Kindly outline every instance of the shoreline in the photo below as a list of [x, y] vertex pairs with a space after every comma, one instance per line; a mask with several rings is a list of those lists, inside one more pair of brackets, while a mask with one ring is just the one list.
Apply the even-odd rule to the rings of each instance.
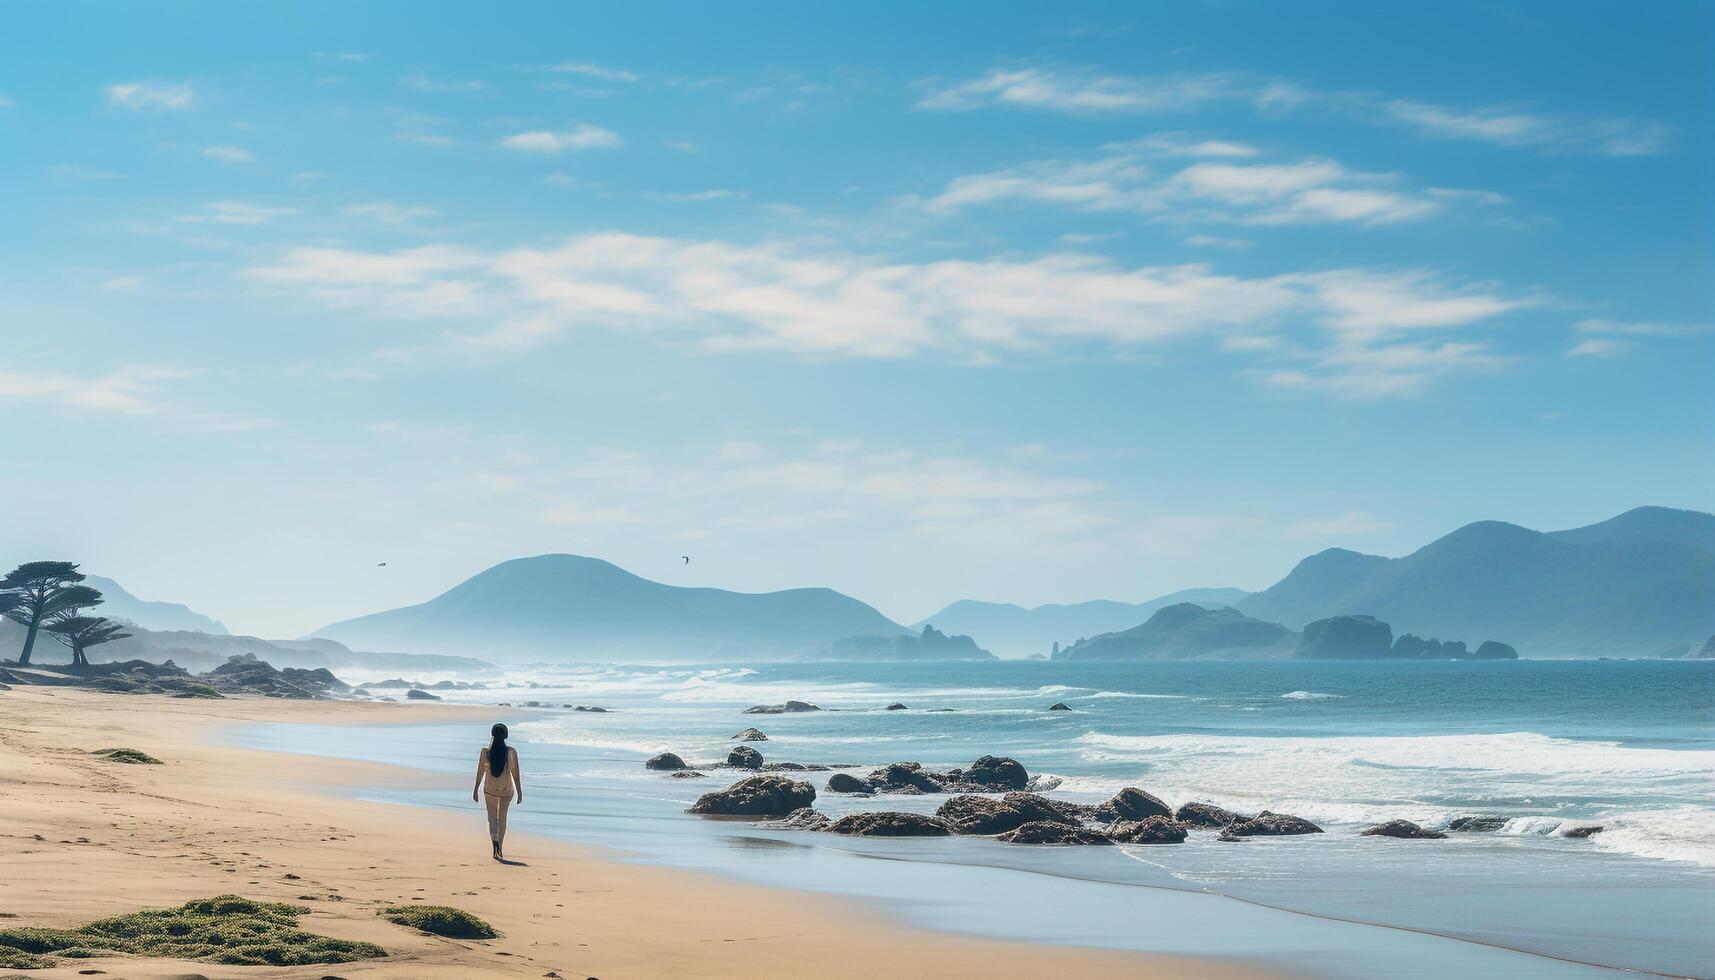
[[[422, 808], [355, 800], [326, 790], [418, 778], [404, 767], [223, 746], [214, 737], [225, 727], [256, 723], [385, 724], [491, 719], [493, 709], [464, 706], [248, 699], [197, 701], [55, 689], [14, 690], [0, 695], [0, 780], [11, 804], [0, 812], [0, 846], [9, 854], [0, 899], [6, 926], [72, 926], [101, 917], [226, 893], [309, 906], [301, 926], [317, 933], [381, 944], [390, 956], [338, 965], [339, 976], [376, 978], [493, 976], [865, 976], [895, 971], [955, 976], [1256, 977], [1285, 974], [1244, 962], [985, 939], [904, 925], [858, 901], [737, 882], [691, 871], [615, 861], [581, 845], [524, 833], [508, 841], [522, 866], [501, 868], [486, 857], [478, 816], [463, 820]], [[123, 957], [69, 961], [69, 966], [21, 974], [41, 978], [76, 977], [79, 969], [120, 970], [126, 977], [322, 977], [331, 967], [233, 967], [190, 961]], [[464, 908], [494, 924], [501, 937], [485, 942], [438, 939], [392, 925], [375, 915], [381, 906], [414, 902]], [[113, 746], [141, 749], [164, 760], [161, 766], [117, 764], [88, 753]]]

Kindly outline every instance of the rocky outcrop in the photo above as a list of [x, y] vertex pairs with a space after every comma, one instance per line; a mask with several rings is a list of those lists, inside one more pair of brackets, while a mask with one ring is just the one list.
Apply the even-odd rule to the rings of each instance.
[[1180, 806], [1173, 816], [1178, 821], [1195, 827], [1212, 828], [1222, 828], [1247, 819], [1239, 814], [1212, 804], [1199, 802], [1189, 802]]
[[1069, 706], [1062, 702], [1057, 702], [1049, 706], [1048, 711], [1069, 711], [1073, 710]]
[[437, 701], [442, 700], [440, 696], [418, 689], [412, 688], [405, 693], [408, 700], [416, 700]]
[[669, 774], [671, 778], [687, 779], [696, 778], [705, 778], [706, 774], [695, 770], [685, 769], [683, 770], [674, 771]]
[[820, 764], [806, 764], [791, 762], [776, 762], [772, 763], [766, 763], [761, 766], [762, 771], [799, 771], [803, 772], [816, 771], [830, 771], [833, 767]]
[[850, 836], [875, 837], [946, 837], [952, 832], [947, 824], [937, 817], [916, 813], [889, 811], [850, 813], [825, 828], [833, 833]]
[[897, 762], [871, 772], [866, 779], [872, 791], [884, 793], [974, 793], [1021, 789], [1029, 784], [1029, 773], [1015, 760], [1003, 757], [983, 756], [965, 768], [956, 768], [944, 771], [932, 771], [915, 762]]
[[826, 786], [827, 790], [834, 793], [869, 795], [872, 791], [871, 784], [847, 773], [834, 773], [828, 780]]
[[1390, 655], [1393, 644], [1392, 628], [1387, 624], [1367, 615], [1340, 615], [1314, 621], [1306, 625], [1294, 656], [1303, 659], [1384, 659]]
[[1053, 660], [1153, 660], [1210, 658], [1284, 656], [1291, 651], [1294, 635], [1291, 630], [1280, 624], [1253, 619], [1229, 607], [1210, 608], [1188, 602], [1161, 607], [1142, 624], [1129, 629], [1082, 639], [1053, 653]]
[[1583, 839], [1604, 831], [1604, 827], [1600, 825], [1594, 825], [1590, 826], [1582, 826], [1570, 828], [1561, 835], [1570, 839]]
[[873, 790], [879, 792], [897, 792], [913, 790], [924, 793], [940, 793], [946, 791], [944, 781], [915, 762], [897, 762], [873, 771], [869, 774], [867, 781]]
[[1108, 828], [1108, 836], [1117, 843], [1140, 844], [1177, 844], [1186, 841], [1189, 828], [1187, 824], [1162, 816], [1152, 816], [1142, 820], [1117, 822]]
[[806, 831], [823, 831], [828, 829], [832, 822], [828, 816], [806, 806], [794, 811], [781, 820], [763, 823], [759, 825], [771, 829]]
[[1172, 818], [1173, 810], [1162, 801], [1150, 794], [1134, 787], [1128, 787], [1120, 791], [1095, 809], [1094, 818], [1100, 822], [1139, 821], [1152, 817]]
[[1011, 844], [1048, 845], [1109, 845], [1113, 843], [1107, 834], [1080, 826], [1048, 821], [1032, 821], [999, 835], [996, 839], [1001, 842]]
[[1411, 821], [1400, 819], [1395, 819], [1375, 825], [1360, 831], [1361, 836], [1381, 836], [1405, 839], [1443, 839], [1447, 837], [1446, 833], [1426, 829]]
[[1448, 830], [1456, 832], [1493, 832], [1501, 830], [1508, 823], [1508, 818], [1500, 816], [1484, 815], [1466, 816], [1455, 818], [1448, 823]]
[[795, 700], [788, 700], [782, 704], [774, 705], [758, 705], [744, 709], [743, 714], [775, 714], [809, 712], [823, 710], [816, 705], [807, 702]]
[[1275, 813], [1265, 810], [1255, 817], [1229, 826], [1223, 832], [1223, 836], [1230, 834], [1236, 837], [1263, 836], [1283, 836], [1322, 833], [1323, 829], [1309, 821], [1299, 817]]
[[997, 660], [992, 653], [979, 647], [969, 635], [949, 636], [926, 624], [920, 634], [896, 634], [852, 636], [836, 640], [827, 651], [811, 655], [810, 659], [828, 659], [869, 661]]
[[1024, 767], [1014, 759], [989, 755], [984, 755], [962, 771], [962, 782], [1010, 790], [1022, 790], [1028, 782], [1028, 774]]
[[1511, 645], [1502, 642], [1491, 640], [1486, 640], [1480, 645], [1472, 656], [1473, 659], [1484, 660], [1518, 660], [1518, 653]]
[[764, 760], [760, 752], [746, 745], [740, 745], [733, 748], [727, 756], [726, 764], [732, 767], [744, 769], [761, 770]]
[[784, 816], [799, 808], [811, 806], [816, 796], [815, 788], [808, 783], [777, 775], [759, 775], [746, 778], [725, 790], [704, 794], [688, 809], [689, 813], [707, 815]]
[[684, 760], [676, 754], [671, 752], [662, 752], [646, 760], [644, 764], [646, 769], [662, 771], [683, 770], [689, 768]]
[[895, 702], [886, 706], [884, 710], [891, 711], [904, 710], [908, 710], [907, 706], [900, 702]]
[[1427, 639], [1407, 633], [1399, 636], [1395, 641], [1390, 653], [1392, 659], [1460, 659], [1469, 656], [1468, 650], [1464, 641], [1443, 641], [1431, 638]]
[[1052, 801], [1031, 793], [1010, 793], [1001, 799], [967, 794], [954, 797], [941, 805], [935, 813], [956, 833], [964, 835], [995, 835], [1005, 833], [1032, 822], [1058, 823], [1076, 826], [1080, 821]]
[[767, 736], [757, 728], [751, 727], [732, 735], [730, 740], [751, 741], [763, 741], [767, 740]]

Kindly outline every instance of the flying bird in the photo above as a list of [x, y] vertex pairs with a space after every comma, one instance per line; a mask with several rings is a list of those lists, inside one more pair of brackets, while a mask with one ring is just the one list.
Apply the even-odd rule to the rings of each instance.
[[690, 560], [688, 556], [682, 555], [682, 557], [684, 564], [688, 565]]
[[378, 562], [376, 567], [387, 567], [388, 562]]

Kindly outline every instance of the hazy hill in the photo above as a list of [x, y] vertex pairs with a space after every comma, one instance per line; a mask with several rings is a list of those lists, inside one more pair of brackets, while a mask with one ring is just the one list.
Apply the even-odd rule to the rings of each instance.
[[1202, 588], [1185, 590], [1137, 604], [1102, 599], [1070, 604], [1047, 604], [1028, 609], [1017, 605], [960, 599], [912, 627], [919, 630], [928, 625], [956, 634], [968, 634], [984, 647], [1004, 657], [1020, 657], [1034, 653], [1047, 654], [1056, 642], [1067, 645], [1080, 638], [1124, 630], [1143, 623], [1163, 607], [1187, 602], [1213, 608], [1234, 605], [1250, 593], [1234, 588]]
[[1090, 637], [1061, 650], [1053, 659], [1073, 661], [1094, 660], [1157, 660], [1211, 657], [1284, 657], [1292, 654], [1299, 638], [1295, 632], [1279, 624], [1252, 619], [1231, 608], [1209, 609], [1193, 603], [1180, 603], [1160, 609], [1144, 623], [1125, 630]]
[[95, 612], [108, 617], [125, 620], [151, 630], [190, 630], [215, 635], [228, 634], [227, 628], [217, 620], [196, 612], [181, 604], [140, 599], [131, 594], [116, 582], [103, 576], [88, 575], [84, 583], [103, 592], [104, 602]]
[[899, 634], [905, 630], [868, 605], [827, 588], [806, 588], [759, 594], [671, 586], [647, 580], [599, 559], [559, 554], [516, 559], [491, 567], [427, 602], [331, 624], [312, 634], [361, 648], [459, 654], [506, 660], [600, 661], [605, 660], [657, 661], [787, 657], [801, 655], [849, 636]]
[[1646, 656], [1699, 644], [1715, 630], [1715, 515], [1645, 506], [1588, 527], [1546, 533], [1492, 520], [1468, 525], [1396, 560], [1333, 548], [1305, 559], [1280, 582], [1237, 603], [1245, 614], [1300, 629], [1310, 621], [1343, 614], [1368, 614], [1391, 624], [1395, 630], [1428, 636], [1493, 638], [1512, 644], [1526, 657], [1587, 656]]

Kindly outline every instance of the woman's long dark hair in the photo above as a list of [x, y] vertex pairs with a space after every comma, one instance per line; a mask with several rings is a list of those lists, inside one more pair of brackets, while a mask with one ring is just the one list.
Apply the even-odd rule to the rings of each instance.
[[494, 777], [498, 778], [503, 775], [508, 761], [508, 747], [506, 741], [508, 734], [507, 725], [498, 723], [493, 726], [491, 731], [492, 737], [488, 758], [490, 771]]

